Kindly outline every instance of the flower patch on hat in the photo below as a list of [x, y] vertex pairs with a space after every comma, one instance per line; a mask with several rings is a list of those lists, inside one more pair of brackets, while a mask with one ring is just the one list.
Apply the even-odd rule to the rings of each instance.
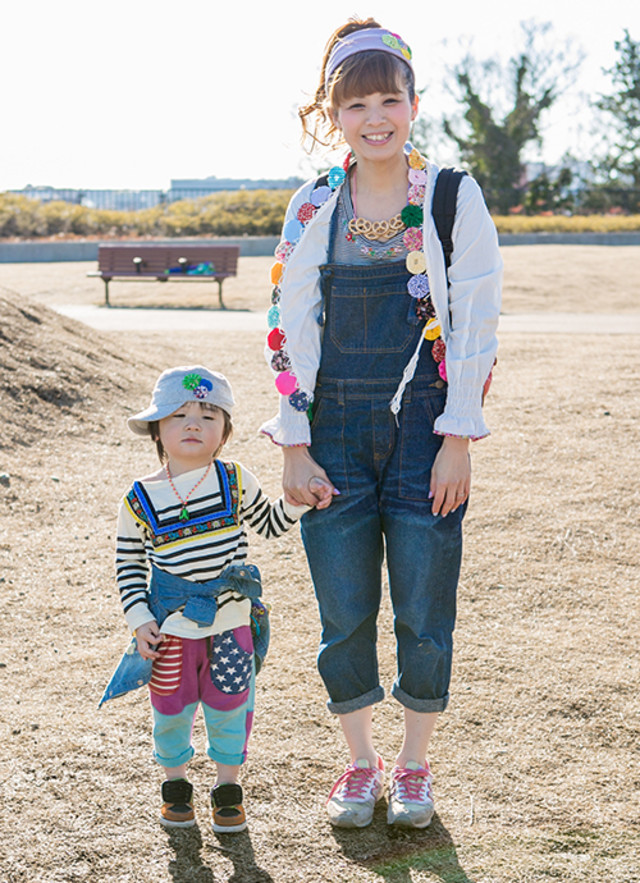
[[202, 400], [207, 398], [212, 389], [212, 383], [207, 379], [196, 373], [189, 373], [183, 379], [182, 384], [184, 388], [193, 392], [195, 398]]

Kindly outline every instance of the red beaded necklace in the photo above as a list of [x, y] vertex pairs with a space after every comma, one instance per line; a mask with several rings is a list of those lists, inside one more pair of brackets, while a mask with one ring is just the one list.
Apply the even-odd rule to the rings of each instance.
[[182, 507], [179, 517], [179, 521], [187, 521], [190, 517], [187, 505], [188, 500], [194, 492], [207, 477], [212, 466], [212, 462], [210, 462], [202, 477], [198, 481], [184, 499], [181, 496], [178, 492], [173, 482], [168, 462], [165, 464], [165, 468], [170, 486], [181, 503]]

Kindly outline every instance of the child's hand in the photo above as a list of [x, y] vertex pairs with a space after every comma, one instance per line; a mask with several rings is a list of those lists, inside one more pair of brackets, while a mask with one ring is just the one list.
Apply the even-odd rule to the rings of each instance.
[[321, 509], [328, 507], [334, 495], [339, 494], [324, 471], [309, 454], [307, 447], [303, 446], [283, 448], [284, 463], [283, 484], [285, 499], [291, 505], [306, 505]]
[[145, 623], [141, 626], [137, 628], [135, 634], [137, 642], [138, 650], [143, 659], [157, 659], [160, 655], [155, 649], [155, 645], [160, 643], [164, 637], [160, 631], [157, 622], [154, 620]]
[[317, 500], [314, 508], [321, 509], [327, 508], [330, 504], [334, 495], [339, 493], [332, 485], [329, 481], [317, 476], [315, 476], [308, 481], [308, 488], [310, 492]]

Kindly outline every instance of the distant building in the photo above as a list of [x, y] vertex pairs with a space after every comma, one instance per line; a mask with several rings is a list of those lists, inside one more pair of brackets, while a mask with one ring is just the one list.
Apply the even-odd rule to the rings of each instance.
[[204, 179], [172, 179], [170, 189], [167, 195], [168, 202], [190, 199], [194, 199], [220, 192], [243, 190], [273, 190], [296, 189], [303, 183], [302, 179], [294, 177], [283, 179], [242, 179], [220, 178], [211, 176]]
[[271, 179], [242, 179], [220, 178], [213, 176], [203, 179], [172, 179], [170, 189], [166, 191], [158, 190], [109, 190], [63, 189], [46, 186], [28, 186], [20, 190], [11, 190], [7, 192], [28, 197], [43, 203], [61, 201], [93, 208], [105, 210], [135, 211], [181, 200], [191, 200], [224, 191], [297, 189], [302, 183], [301, 179], [293, 178], [279, 180]]

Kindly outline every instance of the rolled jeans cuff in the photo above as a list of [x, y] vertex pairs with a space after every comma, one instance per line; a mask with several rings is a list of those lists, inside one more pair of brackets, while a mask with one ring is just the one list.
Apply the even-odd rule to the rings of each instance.
[[330, 700], [327, 703], [327, 708], [331, 713], [340, 715], [356, 711], [384, 700], [384, 689], [380, 685], [372, 690], [360, 696], [353, 699], [340, 702], [334, 702]]
[[405, 707], [420, 713], [436, 713], [443, 712], [446, 708], [448, 704], [450, 696], [448, 691], [444, 697], [436, 699], [416, 699], [408, 694], [395, 682], [391, 691], [394, 698]]

